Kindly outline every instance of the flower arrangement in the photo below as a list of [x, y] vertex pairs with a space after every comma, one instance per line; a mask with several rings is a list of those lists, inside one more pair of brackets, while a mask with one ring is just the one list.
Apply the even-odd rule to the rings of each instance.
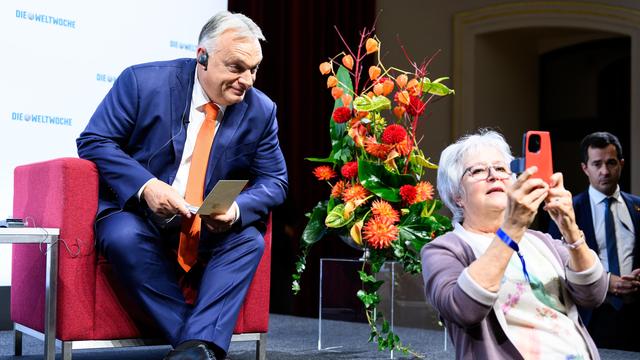
[[[359, 45], [353, 51], [336, 28], [346, 50], [320, 64], [319, 71], [327, 77], [327, 87], [335, 101], [330, 123], [332, 149], [329, 157], [306, 159], [315, 162], [327, 163], [314, 168], [313, 173], [318, 180], [327, 182], [330, 188], [329, 198], [318, 203], [308, 215], [309, 221], [302, 235], [301, 254], [296, 264], [296, 271], [292, 276], [292, 289], [295, 294], [300, 290], [300, 278], [305, 268], [306, 258], [312, 245], [330, 233], [340, 235], [365, 251], [363, 266], [359, 274], [363, 286], [357, 295], [364, 305], [371, 331], [369, 341], [377, 342], [379, 350], [399, 350], [417, 355], [401, 343], [397, 335], [392, 332], [382, 313], [376, 309], [380, 299], [377, 292], [383, 282], [374, 278], [386, 260], [400, 262], [407, 273], [421, 272], [420, 249], [433, 238], [450, 230], [452, 225], [448, 218], [436, 213], [443, 205], [434, 196], [434, 188], [430, 182], [421, 180], [426, 170], [438, 168], [420, 151], [416, 131], [426, 107], [435, 99], [455, 92], [442, 83], [446, 77], [431, 81], [428, 77], [427, 67], [433, 57], [418, 64], [405, 54], [412, 68], [411, 72], [385, 66], [381, 60], [379, 39], [373, 35], [373, 29], [361, 31]], [[365, 61], [373, 62], [364, 78]]]

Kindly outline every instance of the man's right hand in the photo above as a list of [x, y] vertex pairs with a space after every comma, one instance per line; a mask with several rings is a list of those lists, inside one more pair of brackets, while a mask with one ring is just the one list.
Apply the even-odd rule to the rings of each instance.
[[191, 218], [191, 214], [187, 208], [185, 200], [183, 199], [175, 189], [166, 183], [157, 179], [153, 179], [147, 183], [140, 197], [145, 200], [150, 209], [159, 216], [168, 217], [179, 214], [187, 218]]
[[625, 275], [621, 277], [615, 275], [610, 273], [609, 292], [615, 295], [625, 295], [629, 294], [634, 293], [638, 291], [638, 287], [640, 283], [636, 278], [637, 272], [629, 275]]

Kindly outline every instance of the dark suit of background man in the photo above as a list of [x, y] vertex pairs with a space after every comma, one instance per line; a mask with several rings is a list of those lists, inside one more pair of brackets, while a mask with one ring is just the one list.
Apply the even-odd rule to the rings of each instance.
[[[609, 273], [609, 289], [606, 301], [595, 310], [581, 309], [582, 318], [598, 347], [640, 351], [640, 339], [637, 332], [640, 321], [639, 283], [640, 271], [640, 198], [636, 196], [620, 191], [618, 183], [624, 162], [621, 146], [616, 136], [606, 132], [596, 132], [585, 137], [581, 142], [582, 168], [590, 183], [588, 190], [575, 196], [573, 201], [577, 225], [584, 231], [588, 246], [598, 253], [601, 261]], [[550, 233], [560, 239], [560, 234], [554, 224], [551, 224]]]
[[[102, 102], [77, 141], [79, 157], [95, 162], [100, 174], [99, 208], [96, 223], [96, 235], [99, 249], [114, 265], [121, 280], [155, 320], [174, 348], [165, 359], [219, 359], [226, 355], [238, 313], [264, 249], [263, 226], [271, 208], [284, 202], [287, 188], [286, 168], [277, 137], [276, 106], [265, 94], [252, 87], [262, 56], [260, 41], [265, 39], [259, 27], [245, 15], [222, 12], [211, 18], [202, 29], [195, 59], [182, 59], [136, 65], [124, 70]], [[203, 147], [211, 153], [201, 159], [205, 194], [221, 179], [250, 179], [249, 183], [226, 214], [203, 216], [199, 240], [191, 266], [177, 266], [178, 243], [186, 223], [200, 225], [198, 217], [190, 214], [184, 197], [197, 160], [192, 161], [200, 140], [199, 135], [207, 120], [216, 128], [212, 145]], [[192, 304], [188, 304], [189, 296], [180, 285], [182, 280], [193, 284], [186, 289], [200, 288]]]

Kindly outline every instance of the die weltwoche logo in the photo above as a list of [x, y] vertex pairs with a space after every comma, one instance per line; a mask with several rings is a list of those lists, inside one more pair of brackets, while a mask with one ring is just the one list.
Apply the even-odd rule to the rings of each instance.
[[55, 16], [51, 16], [46, 14], [16, 9], [16, 18], [24, 20], [33, 21], [53, 25], [70, 28], [76, 29], [76, 20], [62, 18]]
[[113, 75], [100, 73], [97, 73], [96, 76], [96, 80], [100, 82], [113, 83], [116, 79], [117, 77]]
[[177, 41], [171, 39], [170, 43], [170, 47], [172, 48], [176, 48], [182, 50], [187, 50], [192, 52], [196, 52], [197, 46], [194, 44], [190, 44]]
[[11, 112], [11, 120], [20, 122], [31, 123], [35, 125], [67, 126], [72, 126], [72, 118], [59, 116], [47, 115], [30, 113], [18, 112]]

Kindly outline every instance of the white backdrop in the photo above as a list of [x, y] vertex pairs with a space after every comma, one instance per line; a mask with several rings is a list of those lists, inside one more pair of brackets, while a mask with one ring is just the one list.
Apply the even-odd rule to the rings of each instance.
[[[0, 27], [2, 54], [0, 75], [0, 220], [12, 216], [13, 186], [13, 168], [18, 165], [60, 157], [77, 156], [75, 141], [95, 109], [121, 71], [128, 66], [143, 62], [195, 56], [198, 35], [203, 23], [216, 12], [227, 8], [227, 0], [135, 0], [85, 1], [63, 0], [49, 1], [39, 0], [1, 0], [0, 5]], [[0, 286], [10, 285], [11, 246], [0, 244]]]

